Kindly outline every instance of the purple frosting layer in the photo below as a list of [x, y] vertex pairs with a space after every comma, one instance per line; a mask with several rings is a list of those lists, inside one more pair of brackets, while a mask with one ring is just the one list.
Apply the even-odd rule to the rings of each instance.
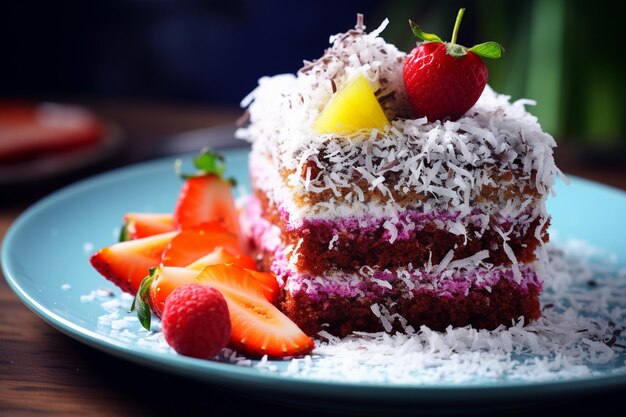
[[[354, 274], [335, 272], [320, 276], [297, 272], [289, 261], [291, 254], [280, 240], [280, 230], [262, 217], [259, 202], [251, 201], [247, 209], [248, 231], [258, 247], [264, 251], [273, 255], [272, 272], [276, 274], [280, 285], [293, 294], [304, 292], [314, 300], [327, 298], [331, 295], [345, 297], [379, 297], [400, 293], [408, 297], [412, 293], [427, 292], [440, 296], [449, 297], [468, 294], [471, 290], [488, 290], [503, 278], [516, 286], [525, 294], [530, 287], [541, 289], [542, 281], [538, 275], [535, 265], [520, 265], [522, 279], [517, 283], [511, 268], [502, 266], [489, 268], [485, 266], [451, 269], [445, 269], [439, 274], [429, 272], [423, 267], [415, 268], [411, 265], [404, 265], [394, 271], [386, 270], [376, 270], [369, 267], [363, 267], [360, 272]], [[340, 219], [336, 221], [317, 220], [317, 227], [333, 228], [340, 231], [355, 228], [361, 233], [367, 233], [367, 227], [376, 227], [372, 225], [361, 228], [361, 222], [355, 219]], [[402, 220], [410, 219], [416, 222], [438, 220], [456, 220], [456, 216], [449, 213], [413, 213], [406, 213]], [[406, 232], [398, 232], [398, 239]], [[369, 218], [379, 223], [380, 219]]]
[[[370, 235], [380, 229], [387, 221], [397, 229], [397, 240], [408, 240], [414, 238], [416, 233], [423, 229], [426, 224], [438, 220], [442, 222], [455, 222], [459, 216], [458, 213], [445, 212], [429, 213], [425, 213], [412, 210], [408, 210], [399, 214], [398, 217], [393, 219], [389, 217], [382, 218], [370, 216], [340, 218], [331, 220], [327, 219], [321, 219], [307, 220], [303, 221], [302, 225], [296, 228], [287, 226], [287, 230], [315, 230], [322, 235], [329, 233], [341, 235], [357, 233], [361, 235]], [[472, 223], [480, 227], [481, 219], [474, 215], [475, 218], [467, 219]], [[389, 240], [391, 236], [389, 229], [385, 231], [380, 239]]]
[[[450, 229], [455, 225], [476, 228], [484, 230], [488, 228], [498, 227], [502, 230], [509, 230], [514, 224], [516, 230], [520, 233], [526, 233], [525, 229], [537, 216], [530, 210], [514, 218], [507, 216], [487, 215], [479, 210], [474, 210], [469, 214], [462, 217], [458, 211], [440, 211], [424, 212], [412, 209], [408, 209], [398, 212], [397, 216], [380, 217], [371, 215], [365, 215], [335, 218], [331, 219], [321, 218], [305, 219], [298, 225], [290, 224], [288, 212], [280, 207], [279, 212], [285, 224], [285, 230], [290, 232], [295, 231], [313, 231], [318, 237], [340, 235], [369, 236], [381, 229], [385, 229], [381, 237], [382, 240], [407, 240], [415, 239], [416, 235], [428, 225], [436, 224], [439, 229], [451, 231], [456, 234], [463, 234], [461, 229], [454, 231]], [[392, 233], [390, 227], [397, 231], [397, 236], [392, 239]]]
[[522, 279], [518, 284], [515, 280], [513, 272], [510, 268], [500, 267], [490, 269], [479, 267], [467, 270], [444, 270], [441, 274], [428, 273], [424, 269], [412, 270], [405, 269], [393, 271], [374, 271], [370, 274], [365, 273], [321, 276], [312, 276], [308, 274], [299, 274], [290, 269], [288, 265], [276, 261], [272, 267], [273, 272], [282, 276], [285, 281], [285, 289], [293, 294], [304, 293], [314, 300], [326, 299], [330, 296], [351, 297], [372, 297], [376, 298], [400, 294], [410, 297], [411, 293], [415, 294], [424, 292], [443, 297], [466, 296], [470, 291], [481, 290], [489, 291], [502, 279], [507, 280], [523, 293], [527, 293], [530, 287], [541, 290], [542, 282], [533, 266], [525, 266], [521, 268]]

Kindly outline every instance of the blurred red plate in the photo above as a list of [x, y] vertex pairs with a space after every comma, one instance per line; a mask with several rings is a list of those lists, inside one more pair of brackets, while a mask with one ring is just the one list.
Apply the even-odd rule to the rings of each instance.
[[0, 101], [0, 184], [29, 181], [81, 168], [110, 156], [120, 143], [117, 129], [105, 123], [84, 107], [52, 103], [36, 103]]

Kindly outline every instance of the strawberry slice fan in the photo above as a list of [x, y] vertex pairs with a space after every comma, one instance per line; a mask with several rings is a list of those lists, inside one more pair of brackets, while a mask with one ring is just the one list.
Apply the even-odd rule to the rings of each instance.
[[127, 213], [124, 217], [124, 224], [120, 236], [120, 242], [96, 252], [90, 260], [95, 269], [125, 292], [136, 294], [140, 287], [142, 281], [148, 274], [150, 268], [157, 267], [161, 264], [184, 267], [218, 248], [222, 248], [235, 256], [242, 253], [238, 236], [238, 216], [231, 191], [232, 182], [221, 177], [224, 169], [222, 156], [206, 149], [193, 160], [198, 172], [191, 175], [178, 173], [185, 181], [179, 193], [178, 200], [174, 213]]
[[[185, 181], [180, 191], [174, 213], [129, 213], [124, 216], [124, 223], [119, 242], [97, 252], [91, 258], [92, 265], [106, 278], [125, 291], [136, 295], [130, 310], [136, 312], [142, 326], [150, 330], [152, 314], [162, 319], [163, 329], [167, 342], [180, 354], [201, 358], [211, 358], [229, 343], [242, 353], [258, 357], [265, 355], [282, 357], [308, 353], [313, 349], [313, 341], [295, 324], [272, 304], [277, 298], [279, 287], [274, 274], [257, 271], [257, 263], [243, 252], [239, 235], [238, 216], [231, 190], [234, 181], [223, 178], [224, 166], [221, 155], [205, 150], [193, 160], [198, 172], [192, 175], [179, 174]], [[211, 287], [211, 292], [188, 287], [192, 285]], [[215, 334], [215, 338], [207, 338], [205, 334]]]
[[409, 20], [409, 24], [414, 35], [422, 41], [408, 54], [403, 70], [403, 77], [410, 104], [417, 117], [426, 117], [430, 121], [449, 119], [456, 120], [465, 114], [478, 100], [487, 84], [488, 70], [481, 57], [494, 59], [502, 56], [504, 49], [500, 44], [490, 41], [467, 48], [456, 43], [460, 25], [465, 9], [461, 8], [458, 13], [450, 42], [446, 43], [437, 35], [424, 32], [418, 25]]
[[275, 298], [275, 293], [268, 293], [268, 284], [267, 279], [271, 277], [275, 292], [278, 288], [275, 278], [270, 274], [258, 273], [264, 276], [263, 280], [257, 278], [249, 270], [233, 264], [206, 265], [201, 271], [189, 268], [163, 266], [154, 270], [143, 283], [132, 306], [145, 328], [150, 329], [150, 308], [157, 315], [165, 315], [172, 293], [181, 286], [198, 283], [215, 288], [222, 294], [227, 303], [231, 325], [230, 344], [240, 352], [255, 357], [266, 355], [273, 357], [283, 357], [309, 353], [313, 347], [313, 341], [294, 323], [270, 302]]

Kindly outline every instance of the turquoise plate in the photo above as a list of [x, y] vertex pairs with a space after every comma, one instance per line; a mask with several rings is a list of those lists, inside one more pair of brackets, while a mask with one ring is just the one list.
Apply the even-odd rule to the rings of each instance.
[[[123, 168], [76, 183], [45, 198], [23, 213], [8, 231], [2, 247], [2, 267], [9, 284], [25, 304], [47, 322], [69, 336], [96, 348], [120, 357], [166, 371], [178, 373], [240, 390], [254, 390], [257, 394], [278, 395], [284, 400], [303, 396], [379, 402], [447, 401], [451, 398], [473, 400], [520, 398], [530, 395], [546, 395], [626, 383], [626, 371], [612, 372], [601, 367], [591, 376], [535, 383], [506, 380], [481, 384], [441, 384], [427, 385], [339, 382], [328, 382], [305, 377], [294, 377], [253, 367], [244, 367], [231, 364], [183, 357], [166, 350], [157, 350], [120, 337], [113, 337], [99, 329], [98, 318], [104, 313], [100, 302], [81, 302], [81, 295], [90, 294], [94, 289], [111, 286], [89, 265], [88, 258], [93, 250], [113, 244], [123, 214], [130, 211], [163, 212], [172, 211], [181, 182], [173, 173], [173, 157]], [[560, 183], [556, 187], [558, 198], [550, 199], [549, 210], [553, 216], [552, 228], [557, 230], [562, 239], [577, 238], [611, 251], [622, 261], [626, 258], [626, 247], [623, 243], [626, 208], [626, 193], [581, 179], [572, 178], [569, 188]], [[249, 188], [247, 173], [247, 149], [225, 150], [229, 175], [235, 177], [244, 188]], [[288, 362], [270, 361], [271, 365], [284, 369]], [[626, 356], [623, 351], [616, 363], [624, 364]]]

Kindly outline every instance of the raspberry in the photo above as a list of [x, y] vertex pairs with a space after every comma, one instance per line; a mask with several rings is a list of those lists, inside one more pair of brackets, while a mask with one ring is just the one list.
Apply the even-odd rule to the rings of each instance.
[[214, 357], [217, 353], [229, 343], [231, 332], [231, 324], [227, 305], [225, 299], [219, 291], [209, 286], [197, 284], [188, 284], [176, 288], [166, 300], [162, 320], [162, 329], [167, 343], [177, 352], [182, 355], [205, 359]]

